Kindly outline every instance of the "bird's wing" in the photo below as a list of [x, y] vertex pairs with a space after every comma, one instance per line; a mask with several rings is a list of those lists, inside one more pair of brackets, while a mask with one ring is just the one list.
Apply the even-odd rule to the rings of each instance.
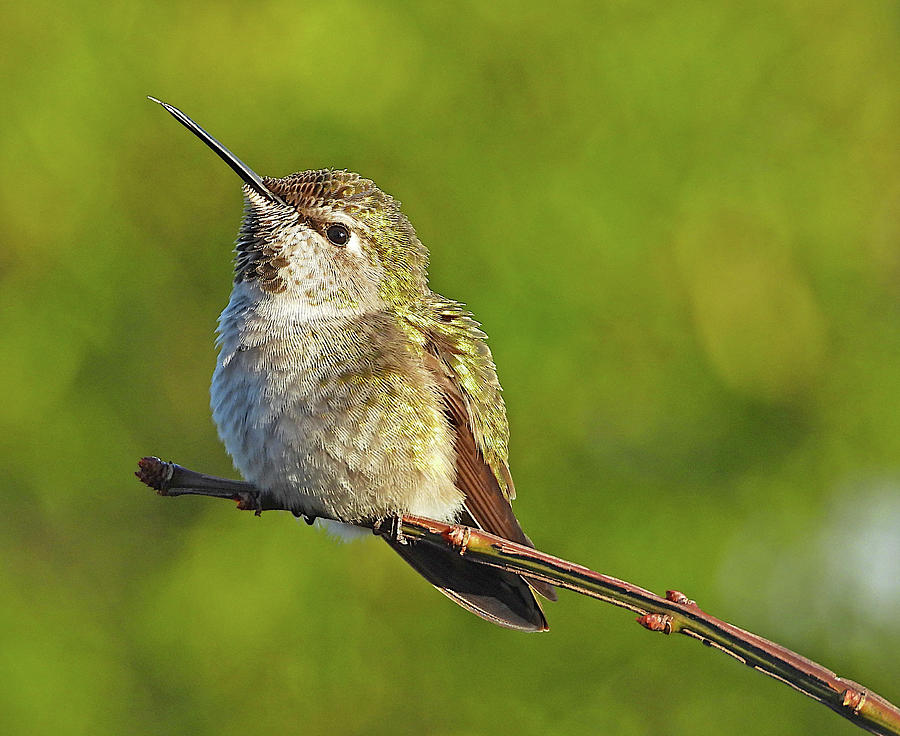
[[[456, 471], [456, 485], [465, 495], [465, 508], [471, 519], [462, 520], [488, 532], [521, 544], [534, 546], [522, 529], [512, 510], [509, 499], [515, 495], [506, 459], [507, 425], [498, 382], [491, 357], [477, 324], [457, 306], [458, 312], [454, 316], [465, 330], [469, 340], [453, 339], [454, 335], [443, 331], [429, 333], [425, 353], [425, 364], [432, 374], [443, 399], [447, 417], [455, 431]], [[480, 397], [487, 405], [478, 406], [481, 425], [474, 421], [472, 406], [479, 398], [465, 389], [464, 382], [484, 392]], [[555, 601], [556, 596], [552, 586], [529, 579], [529, 583], [545, 597]]]
[[[434, 377], [442, 396], [446, 415], [455, 433], [456, 468], [457, 474], [456, 485], [465, 494], [465, 506], [477, 527], [519, 543], [530, 544], [513, 513], [511, 506], [497, 476], [485, 459], [483, 449], [473, 433], [467, 399], [446, 363], [441, 359], [440, 352], [437, 350], [426, 355], [426, 364]], [[507, 477], [509, 473], [505, 462], [500, 461]]]

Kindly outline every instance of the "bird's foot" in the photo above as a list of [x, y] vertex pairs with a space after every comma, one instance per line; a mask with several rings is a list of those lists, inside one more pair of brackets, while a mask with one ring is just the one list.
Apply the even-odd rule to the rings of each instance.
[[399, 515], [390, 515], [374, 521], [371, 526], [373, 534], [385, 537], [388, 541], [400, 544], [407, 544], [408, 542], [402, 531], [401, 518]]
[[255, 491], [240, 491], [233, 494], [233, 498], [236, 502], [238, 510], [248, 510], [253, 511], [255, 516], [260, 516], [263, 509], [261, 502], [259, 493]]

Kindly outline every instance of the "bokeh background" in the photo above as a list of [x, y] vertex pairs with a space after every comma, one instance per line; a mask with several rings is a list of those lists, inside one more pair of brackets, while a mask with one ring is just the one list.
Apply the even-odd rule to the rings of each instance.
[[858, 731], [822, 706], [687, 639], [649, 635], [626, 612], [568, 593], [548, 609], [550, 634], [523, 636], [481, 623], [432, 590], [376, 539], [344, 546], [278, 512], [255, 518], [214, 500], [161, 500], [131, 477], [138, 456], [154, 453], [216, 475], [234, 474], [208, 415], [215, 321], [230, 291], [230, 250], [242, 212], [238, 179], [145, 94], [179, 105], [264, 175], [333, 165], [358, 170], [398, 197], [432, 253], [431, 286], [469, 304], [490, 334], [509, 408], [518, 516], [541, 548], [656, 590], [681, 588], [712, 613], [781, 642], [900, 701], [900, 73], [900, 8], [890, 0], [742, 2], [468, 3], [269, 2], [111, 3], [36, 0], [3, 9], [0, 220], [0, 731], [12, 734], [722, 734], [850, 734]]

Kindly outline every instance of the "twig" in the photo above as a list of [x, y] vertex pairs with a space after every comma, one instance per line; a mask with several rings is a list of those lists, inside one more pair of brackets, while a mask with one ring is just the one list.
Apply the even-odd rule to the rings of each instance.
[[[872, 733], [900, 736], [900, 709], [865, 687], [844, 678], [784, 647], [720, 620], [704, 612], [681, 592], [671, 590], [662, 598], [642, 588], [539, 551], [466, 526], [447, 524], [420, 517], [401, 516], [359, 525], [372, 529], [375, 534], [416, 543], [420, 542], [455, 551], [483, 564], [540, 579], [557, 586], [625, 608], [639, 614], [638, 623], [652, 631], [684, 634], [711, 646], [823, 703], [861, 728]], [[273, 498], [247, 483], [209, 476], [148, 456], [139, 462], [138, 478], [164, 496], [203, 495], [236, 500], [239, 508], [256, 511], [284, 509]]]

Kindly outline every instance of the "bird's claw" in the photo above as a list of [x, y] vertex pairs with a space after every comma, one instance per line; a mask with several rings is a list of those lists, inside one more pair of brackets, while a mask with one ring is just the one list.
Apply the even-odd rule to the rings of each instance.
[[255, 516], [260, 516], [262, 512], [262, 507], [258, 493], [246, 492], [239, 492], [234, 495], [234, 500], [236, 501], [238, 510], [248, 510], [253, 511]]

